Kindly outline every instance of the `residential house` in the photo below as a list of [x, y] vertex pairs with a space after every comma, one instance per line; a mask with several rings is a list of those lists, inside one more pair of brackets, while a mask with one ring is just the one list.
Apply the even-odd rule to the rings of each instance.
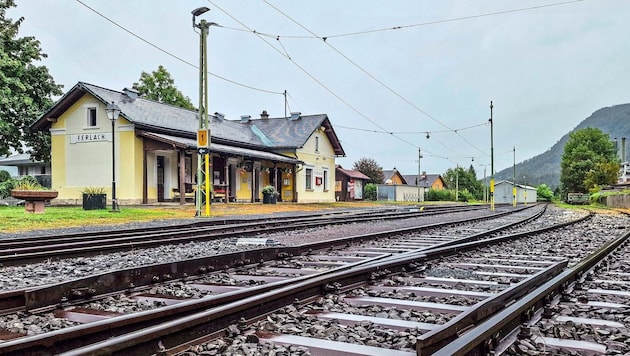
[[50, 188], [51, 186], [51, 165], [40, 161], [33, 160], [30, 154], [26, 153], [15, 153], [0, 159], [0, 166], [14, 167], [17, 172], [17, 177], [28, 176], [32, 176], [43, 186]]
[[[446, 184], [443, 178], [438, 174], [427, 174], [426, 172], [422, 172], [420, 176], [420, 186], [424, 188], [428, 191], [430, 189], [438, 190], [442, 190], [446, 188]], [[417, 186], [418, 184], [418, 175], [403, 175], [403, 177], [407, 183], [407, 184]]]
[[335, 175], [335, 190], [336, 200], [342, 201], [363, 200], [363, 188], [370, 177], [357, 170], [350, 170], [342, 168], [340, 165], [337, 165]]
[[[75, 204], [87, 186], [105, 187], [110, 200], [112, 180], [116, 182], [116, 196], [119, 204], [143, 204], [175, 200], [184, 203], [197, 187], [197, 171], [205, 160], [199, 160], [197, 138], [199, 127], [199, 116], [196, 112], [144, 99], [134, 90], [125, 88], [122, 92], [82, 82], [78, 82], [58, 102], [30, 126], [32, 130], [49, 131], [51, 135], [52, 188], [60, 192], [54, 204]], [[228, 120], [218, 112], [209, 116], [210, 138], [209, 154], [210, 162], [209, 181], [215, 198], [220, 198], [224, 201], [254, 202], [262, 199], [262, 186], [274, 185], [280, 194], [279, 201], [306, 202], [330, 202], [336, 200], [332, 184], [335, 180], [335, 158], [346, 155], [326, 114], [310, 115], [291, 113], [290, 117], [271, 118], [264, 110], [258, 120], [245, 115], [239, 120]], [[119, 118], [112, 123], [108, 118], [105, 109], [109, 103], [115, 103], [121, 110]]]
[[394, 167], [393, 170], [383, 170], [384, 179], [384, 183], [387, 185], [405, 185], [408, 183], [407, 182], [402, 174]]

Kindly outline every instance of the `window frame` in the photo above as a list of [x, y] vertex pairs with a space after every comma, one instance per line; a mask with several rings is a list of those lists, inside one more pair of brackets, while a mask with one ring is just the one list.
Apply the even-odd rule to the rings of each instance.
[[313, 186], [314, 186], [313, 182], [314, 176], [314, 168], [312, 167], [305, 167], [305, 190], [310, 191], [314, 190]]
[[97, 111], [97, 107], [96, 107], [91, 106], [86, 108], [86, 127], [90, 128], [94, 128], [97, 127], [97, 117], [98, 119]]

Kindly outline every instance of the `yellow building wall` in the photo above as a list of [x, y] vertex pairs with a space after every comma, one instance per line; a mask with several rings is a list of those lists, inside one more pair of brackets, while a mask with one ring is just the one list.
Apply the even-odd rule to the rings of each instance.
[[[295, 176], [296, 182], [297, 200], [299, 203], [322, 202], [335, 202], [335, 156], [333, 148], [324, 131], [318, 129], [309, 139], [303, 147], [297, 151], [297, 159], [303, 161], [304, 165], [297, 171]], [[311, 185], [311, 189], [306, 189], [306, 173], [307, 169], [312, 169]], [[321, 184], [317, 185], [317, 177], [322, 179]]]
[[[106, 192], [108, 201], [112, 199], [112, 126], [105, 110], [105, 105], [88, 93], [77, 101], [51, 125], [51, 153], [52, 185], [59, 193], [58, 197], [51, 202], [55, 204], [68, 204], [79, 205], [82, 201], [82, 192], [87, 188], [100, 187]], [[120, 116], [115, 125], [115, 143], [116, 183], [117, 197], [121, 204], [142, 202], [142, 141], [135, 137], [134, 126]], [[96, 126], [88, 126], [88, 108], [96, 108]]]

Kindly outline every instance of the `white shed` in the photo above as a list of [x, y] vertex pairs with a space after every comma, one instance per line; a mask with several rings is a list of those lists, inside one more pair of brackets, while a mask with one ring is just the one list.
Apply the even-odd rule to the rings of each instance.
[[[495, 204], [513, 204], [513, 190], [514, 184], [510, 181], [501, 181], [496, 183], [495, 184], [495, 191], [494, 196], [495, 200]], [[537, 188], [520, 184], [516, 184], [516, 198], [517, 204], [523, 204], [536, 202], [537, 198]]]

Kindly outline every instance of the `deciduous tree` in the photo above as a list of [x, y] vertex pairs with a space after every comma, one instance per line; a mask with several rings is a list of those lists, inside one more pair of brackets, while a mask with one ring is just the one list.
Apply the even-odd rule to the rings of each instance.
[[28, 151], [35, 160], [50, 161], [50, 136], [48, 132], [40, 132], [34, 133], [29, 130], [29, 126], [53, 103], [52, 96], [62, 95], [61, 86], [56, 84], [45, 66], [37, 65], [39, 61], [48, 56], [40, 49], [40, 42], [33, 37], [18, 37], [19, 27], [24, 20], [22, 16], [16, 21], [6, 17], [7, 10], [15, 6], [14, 0], [0, 0], [0, 155], [5, 155], [10, 153], [12, 149], [23, 154], [25, 147], [29, 147]]
[[364, 157], [360, 159], [354, 163], [353, 169], [359, 171], [369, 177], [371, 179], [366, 183], [383, 184], [384, 180], [384, 176], [382, 167], [373, 159]]
[[133, 88], [135, 89], [145, 98], [157, 101], [161, 103], [172, 105], [191, 110], [195, 110], [194, 106], [188, 97], [183, 94], [176, 88], [174, 80], [166, 69], [161, 64], [157, 70], [150, 73], [142, 72], [139, 81], [133, 84]]
[[561, 175], [560, 180], [565, 192], [578, 192], [587, 193], [592, 187], [616, 183], [619, 160], [616, 156], [614, 142], [611, 141], [608, 135], [596, 128], [587, 128], [571, 133], [564, 147], [564, 151], [561, 161]]

